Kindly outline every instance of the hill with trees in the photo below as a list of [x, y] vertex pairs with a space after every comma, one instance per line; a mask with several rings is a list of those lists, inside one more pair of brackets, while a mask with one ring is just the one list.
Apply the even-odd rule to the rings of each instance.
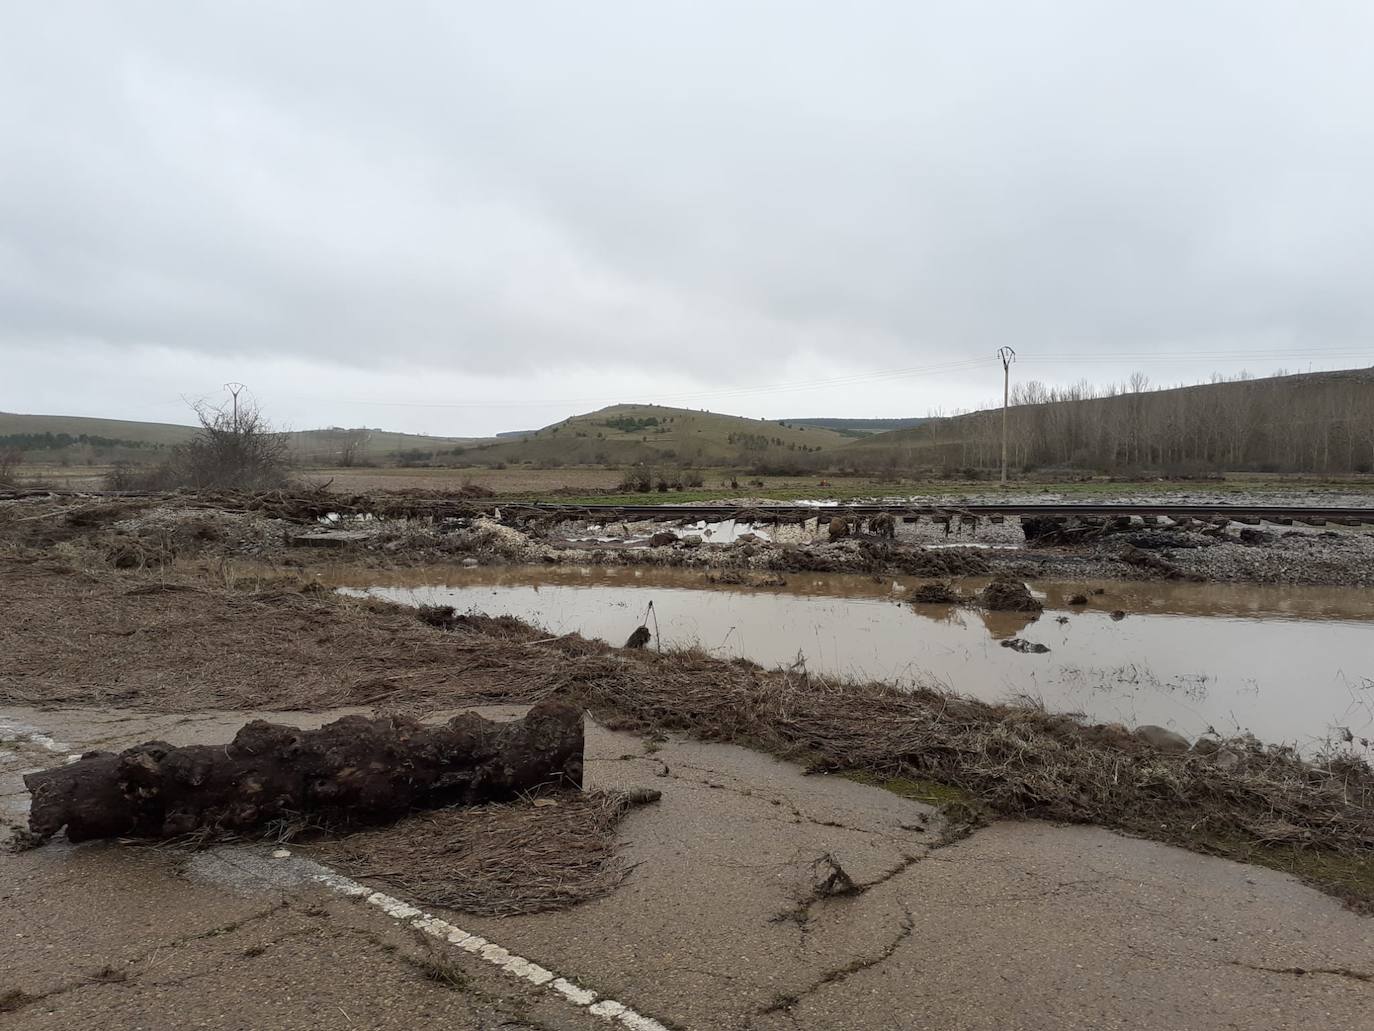
[[621, 404], [573, 417], [517, 437], [503, 437], [477, 443], [465, 449], [461, 461], [481, 465], [532, 463], [545, 466], [572, 465], [630, 466], [638, 464], [667, 464], [688, 467], [794, 465], [802, 457], [833, 449], [853, 439], [831, 429], [811, 427], [787, 421], [758, 420], [697, 410], [638, 404]]
[[[1048, 387], [1034, 380], [1017, 385], [1013, 390], [1008, 418], [1008, 459], [1011, 470], [1073, 469], [1109, 473], [1153, 472], [1175, 474], [1220, 471], [1359, 473], [1374, 471], [1374, 368], [1256, 378], [1244, 376], [1191, 386], [1154, 389], [1141, 373], [1122, 384], [1096, 390], [1085, 382], [1068, 387]], [[999, 407], [925, 422], [918, 427], [890, 432], [853, 442], [831, 458], [841, 465], [861, 470], [918, 469], [992, 470], [1000, 465], [1002, 413]]]

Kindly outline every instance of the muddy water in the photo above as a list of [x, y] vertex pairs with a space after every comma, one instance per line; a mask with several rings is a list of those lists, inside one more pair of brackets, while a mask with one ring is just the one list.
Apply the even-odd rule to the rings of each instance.
[[[559, 633], [574, 631], [619, 644], [643, 621], [651, 600], [664, 647], [697, 645], [720, 657], [744, 656], [770, 667], [804, 663], [809, 672], [941, 687], [993, 701], [1032, 699], [1055, 711], [1084, 713], [1093, 720], [1164, 724], [1192, 737], [1213, 728], [1226, 734], [1248, 729], [1262, 739], [1312, 748], [1348, 727], [1356, 737], [1374, 737], [1374, 593], [1350, 589], [1104, 582], [1097, 584], [1031, 583], [1047, 609], [1038, 619], [950, 606], [900, 604], [913, 580], [827, 574], [788, 574], [786, 586], [715, 585], [700, 571], [626, 567], [455, 569], [412, 570], [366, 587], [373, 594], [408, 603], [449, 604], [462, 611], [517, 615]], [[1027, 655], [1000, 645], [1014, 636], [1047, 646], [1049, 653]], [[1067, 599], [1086, 588], [1102, 587], [1087, 607], [1070, 607]]]

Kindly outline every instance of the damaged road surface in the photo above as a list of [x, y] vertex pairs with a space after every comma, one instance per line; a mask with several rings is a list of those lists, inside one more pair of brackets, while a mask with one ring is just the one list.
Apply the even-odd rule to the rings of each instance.
[[[739, 746], [644, 738], [587, 724], [585, 782], [589, 791], [657, 790], [662, 800], [627, 812], [615, 833], [627, 874], [617, 889], [570, 908], [498, 917], [413, 898], [398, 882], [394, 853], [368, 868], [365, 848], [344, 873], [330, 873], [331, 854], [295, 844], [237, 843], [197, 851], [108, 841], [71, 845], [59, 836], [44, 848], [0, 854], [0, 1026], [42, 1029], [98, 1024], [102, 1027], [584, 1029], [1190, 1028], [1289, 1027], [1365, 1028], [1374, 998], [1370, 921], [1283, 874], [1089, 828], [1005, 822], [948, 844], [941, 816], [927, 804], [838, 776], [815, 775]], [[222, 742], [253, 717], [310, 728], [349, 714], [213, 713], [157, 717], [119, 709], [10, 710], [5, 715], [25, 731], [0, 752], [0, 811], [12, 826], [24, 818], [22, 774], [70, 752], [117, 751], [154, 738], [178, 747]], [[526, 709], [481, 709], [488, 718], [514, 719]], [[555, 796], [507, 806], [563, 805]]]

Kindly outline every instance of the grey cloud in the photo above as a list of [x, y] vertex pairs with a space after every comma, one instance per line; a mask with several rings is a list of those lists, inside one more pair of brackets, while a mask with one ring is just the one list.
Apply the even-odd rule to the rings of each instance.
[[[1265, 346], [1319, 352], [1365, 340], [1374, 328], [1374, 299], [1364, 282], [1374, 254], [1374, 126], [1365, 115], [1374, 75], [1363, 49], [1374, 23], [1368, 4], [1044, 2], [896, 3], [279, 4], [55, 3], [16, 7], [0, 52], [0, 349], [90, 338], [119, 347], [158, 345], [206, 355], [294, 356], [368, 370], [425, 364], [472, 376], [605, 369], [609, 391], [627, 364], [688, 385], [704, 368], [720, 384], [765, 382], [783, 360], [805, 354], [842, 372], [990, 353], [1001, 344], [1054, 352]], [[863, 391], [844, 396], [848, 410], [862, 411]]]

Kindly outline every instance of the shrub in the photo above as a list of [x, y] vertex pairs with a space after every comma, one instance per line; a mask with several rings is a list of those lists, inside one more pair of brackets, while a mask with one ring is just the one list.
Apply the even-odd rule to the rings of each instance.
[[18, 447], [2, 447], [0, 451], [0, 484], [8, 484], [13, 483], [17, 468], [22, 464], [23, 455]]
[[619, 486], [619, 490], [626, 493], [648, 493], [652, 489], [653, 481], [653, 471], [646, 467], [639, 466], [624, 470]]
[[229, 408], [198, 404], [195, 409], [202, 428], [191, 441], [173, 448], [166, 462], [138, 471], [128, 466], [116, 467], [107, 480], [112, 489], [268, 489], [284, 487], [290, 482], [287, 437], [273, 430], [254, 403], [248, 402]]

